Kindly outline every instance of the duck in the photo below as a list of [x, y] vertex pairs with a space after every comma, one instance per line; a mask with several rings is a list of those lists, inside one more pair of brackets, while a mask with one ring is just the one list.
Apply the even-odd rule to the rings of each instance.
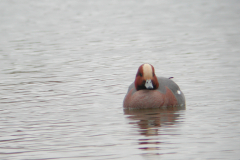
[[123, 104], [123, 108], [126, 109], [141, 109], [169, 107], [174, 107], [176, 106], [181, 107], [185, 107], [186, 103], [185, 101], [185, 97], [183, 93], [179, 87], [172, 79], [173, 77], [168, 78], [162, 77], [158, 77], [156, 76], [154, 67], [150, 64], [146, 63], [147, 64], [142, 64], [138, 69], [137, 73], [136, 74], [135, 80], [129, 87], [124, 99]]

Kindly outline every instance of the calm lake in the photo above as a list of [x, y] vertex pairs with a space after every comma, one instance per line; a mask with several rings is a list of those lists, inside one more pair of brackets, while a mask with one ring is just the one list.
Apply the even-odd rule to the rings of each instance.
[[[95, 159], [99, 160], [114, 159], [144, 160], [167, 159], [240, 159], [240, 153], [240, 2], [236, 0], [198, 0], [194, 1], [186, 0], [182, 1], [144, 0], [87, 0], [83, 1], [73, 0], [32, 1], [28, 0], [0, 0], [0, 159]], [[157, 76], [170, 77], [179, 85], [186, 98], [186, 110], [181, 110], [176, 108], [145, 110], [123, 110], [123, 100], [129, 86], [134, 80], [138, 67], [144, 63], [149, 63], [153, 65]]]

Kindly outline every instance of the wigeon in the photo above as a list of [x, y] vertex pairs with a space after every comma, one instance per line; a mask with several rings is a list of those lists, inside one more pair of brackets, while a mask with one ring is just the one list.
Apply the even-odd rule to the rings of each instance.
[[125, 108], [159, 108], [163, 107], [174, 106], [185, 107], [185, 97], [183, 93], [175, 82], [171, 80], [172, 77], [168, 78], [160, 77], [156, 77], [154, 67], [150, 64], [144, 64], [139, 67], [139, 68], [136, 75], [135, 82], [130, 85], [128, 89], [128, 91], [124, 99], [123, 106]]

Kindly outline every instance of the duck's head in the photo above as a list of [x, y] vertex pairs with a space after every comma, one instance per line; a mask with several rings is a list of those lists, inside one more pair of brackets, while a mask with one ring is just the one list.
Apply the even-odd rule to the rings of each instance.
[[154, 67], [150, 64], [142, 64], [139, 68], [136, 75], [135, 82], [135, 86], [136, 90], [150, 89], [151, 90], [156, 89], [160, 86], [159, 85], [157, 78], [155, 74]]

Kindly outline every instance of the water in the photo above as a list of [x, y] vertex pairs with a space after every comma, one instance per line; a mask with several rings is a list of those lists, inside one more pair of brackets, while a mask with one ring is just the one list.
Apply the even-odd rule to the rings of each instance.
[[[240, 90], [240, 27], [240, 3], [236, 1], [137, 1], [133, 0], [127, 1], [73, 1], [33, 1], [25, 0], [17, 1], [1, 0], [0, 5], [0, 123], [0, 159], [130, 159], [240, 159], [240, 102], [239, 98]], [[174, 80], [185, 94], [187, 106], [185, 110], [172, 109], [166, 110], [132, 111], [123, 111], [122, 106], [123, 99], [129, 86], [134, 79], [137, 69], [143, 63], [149, 63], [155, 66], [156, 76], [175, 77]]]

